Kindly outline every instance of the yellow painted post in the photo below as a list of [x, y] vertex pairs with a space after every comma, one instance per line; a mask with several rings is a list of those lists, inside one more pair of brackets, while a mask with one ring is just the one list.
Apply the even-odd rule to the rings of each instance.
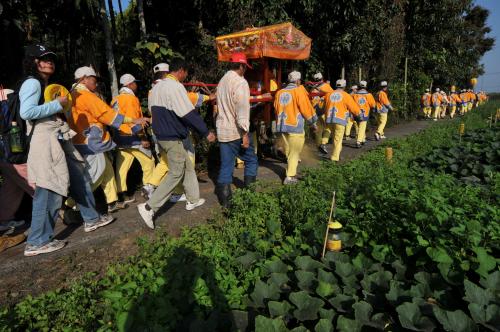
[[392, 147], [387, 147], [385, 150], [385, 154], [386, 160], [390, 163], [392, 163], [393, 155], [393, 151]]
[[465, 125], [462, 121], [462, 123], [460, 123], [459, 130], [459, 141], [461, 144], [461, 139], [464, 134], [465, 130]]

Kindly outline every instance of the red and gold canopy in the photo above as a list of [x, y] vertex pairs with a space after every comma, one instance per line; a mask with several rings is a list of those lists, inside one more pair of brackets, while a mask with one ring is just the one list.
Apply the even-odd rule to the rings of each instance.
[[274, 25], [256, 28], [249, 28], [245, 30], [227, 35], [216, 37], [216, 43], [219, 61], [229, 61], [232, 53], [237, 52], [242, 52], [250, 59], [268, 57], [280, 59], [299, 60], [309, 59], [312, 40], [294, 26], [289, 22]]

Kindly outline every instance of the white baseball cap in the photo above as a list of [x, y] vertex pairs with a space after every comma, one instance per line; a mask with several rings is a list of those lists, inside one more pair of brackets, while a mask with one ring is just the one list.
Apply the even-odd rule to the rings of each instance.
[[338, 87], [345, 88], [346, 86], [346, 80], [342, 79], [340, 79], [336, 81], [336, 87]]
[[126, 73], [120, 77], [120, 84], [123, 86], [127, 86], [129, 84], [137, 81], [133, 75]]
[[92, 67], [86, 66], [84, 66], [79, 68], [75, 71], [74, 76], [75, 79], [79, 79], [85, 77], [92, 76], [97, 77], [97, 75], [95, 71]]
[[361, 88], [366, 88], [367, 86], [367, 82], [365, 81], [360, 81], [359, 85], [360, 85]]
[[323, 77], [322, 73], [319, 72], [315, 74], [314, 73], [313, 78], [316, 80], [322, 80], [323, 78]]
[[357, 90], [358, 88], [358, 86], [357, 85], [353, 85], [352, 87], [351, 85], [351, 90]]
[[291, 82], [295, 82], [301, 79], [301, 73], [297, 71], [292, 71], [288, 76], [288, 81]]
[[440, 89], [438, 88], [435, 89], [436, 92], [440, 92]]
[[387, 87], [388, 85], [387, 81], [383, 81], [380, 83], [381, 87]]
[[161, 72], [169, 72], [169, 64], [165, 63], [160, 63], [156, 65], [155, 65], [153, 69], [154, 73]]

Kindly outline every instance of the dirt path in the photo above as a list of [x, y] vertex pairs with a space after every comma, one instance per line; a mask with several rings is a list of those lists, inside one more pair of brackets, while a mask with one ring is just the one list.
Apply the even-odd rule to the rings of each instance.
[[[184, 227], [192, 227], [204, 223], [219, 211], [213, 182], [205, 173], [199, 176], [201, 196], [208, 201], [203, 207], [187, 212], [183, 203], [168, 204], [156, 220], [157, 229], [153, 231], [146, 228], [137, 212], [136, 205], [144, 200], [137, 194], [137, 201], [127, 209], [114, 214], [116, 218], [115, 223], [91, 233], [85, 233], [82, 226], [66, 226], [60, 222], [56, 226], [56, 238], [68, 240], [67, 248], [52, 254], [29, 257], [23, 257], [24, 245], [19, 245], [0, 254], [0, 305], [18, 302], [28, 294], [35, 295], [67, 285], [89, 272], [104, 273], [108, 264], [124, 260], [137, 251], [136, 238], [141, 237], [153, 238], [156, 232], [166, 232], [173, 236], [178, 236]], [[274, 160], [266, 160], [260, 163], [259, 178], [278, 182], [284, 177], [285, 164]], [[407, 136], [425, 129], [431, 123], [423, 121], [412, 121], [388, 128], [385, 135], [390, 138]], [[371, 140], [361, 149], [354, 149], [355, 140], [344, 142], [342, 160], [350, 160], [378, 145], [377, 141]], [[315, 146], [307, 145], [303, 151], [301, 167], [317, 165], [319, 160]], [[235, 170], [235, 177], [241, 180], [243, 176], [242, 170]], [[373, 137], [372, 131], [368, 137]]]

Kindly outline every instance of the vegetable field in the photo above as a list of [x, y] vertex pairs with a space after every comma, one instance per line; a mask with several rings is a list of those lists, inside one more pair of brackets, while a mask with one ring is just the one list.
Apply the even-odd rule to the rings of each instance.
[[[500, 206], [500, 132], [497, 125], [488, 126], [487, 117], [500, 106], [500, 102], [493, 100], [459, 119], [436, 123], [422, 133], [403, 139], [386, 141], [394, 150], [393, 162], [386, 162], [382, 146], [353, 161], [340, 165], [325, 163], [318, 168], [307, 170], [303, 181], [293, 186], [277, 187], [273, 184], [259, 183], [255, 191], [241, 190], [236, 193], [233, 207], [228, 216], [218, 218], [203, 226], [187, 230], [178, 239], [159, 234], [155, 241], [142, 241], [140, 253], [124, 263], [113, 265], [103, 279], [88, 275], [68, 289], [60, 289], [36, 298], [26, 298], [15, 306], [0, 310], [0, 331], [36, 330], [41, 331], [170, 331], [376, 331], [500, 331]], [[322, 241], [329, 212], [331, 196], [334, 189], [337, 194], [337, 219], [344, 225], [342, 253], [329, 253], [321, 260]], [[458, 129], [461, 122], [465, 122], [465, 135], [460, 139]]]

